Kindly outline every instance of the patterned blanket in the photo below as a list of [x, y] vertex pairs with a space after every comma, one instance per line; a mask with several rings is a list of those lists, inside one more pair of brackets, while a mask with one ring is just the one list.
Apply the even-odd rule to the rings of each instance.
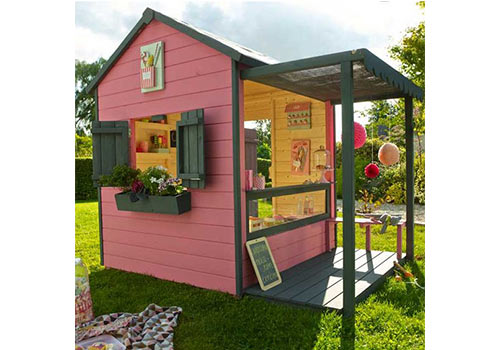
[[177, 326], [177, 320], [179, 315], [183, 310], [179, 307], [161, 307], [151, 303], [145, 310], [138, 314], [124, 313], [116, 313], [100, 316], [91, 321], [76, 328], [75, 333], [75, 342], [77, 343], [83, 340], [103, 334], [108, 334], [116, 338], [129, 349], [171, 350], [173, 350], [173, 327]]

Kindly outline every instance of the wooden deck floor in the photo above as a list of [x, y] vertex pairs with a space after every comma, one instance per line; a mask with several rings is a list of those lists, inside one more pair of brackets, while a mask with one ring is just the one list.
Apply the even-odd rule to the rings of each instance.
[[[332, 251], [324, 253], [282, 272], [281, 274], [283, 283], [265, 292], [261, 290], [258, 284], [252, 286], [244, 290], [246, 294], [262, 297], [270, 299], [315, 307], [342, 310], [343, 306], [343, 284], [342, 280], [343, 272], [343, 259], [342, 248], [340, 247]], [[377, 288], [393, 270], [393, 262], [397, 260], [396, 252], [368, 251], [359, 249], [355, 251], [355, 283], [356, 303], [365, 298]]]

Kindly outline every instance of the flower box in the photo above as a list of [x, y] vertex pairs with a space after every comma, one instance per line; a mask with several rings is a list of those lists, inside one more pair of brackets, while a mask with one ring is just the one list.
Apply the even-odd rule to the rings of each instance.
[[148, 196], [133, 202], [130, 197], [131, 192], [122, 192], [114, 195], [118, 211], [125, 211], [170, 214], [178, 215], [188, 211], [191, 209], [191, 193], [187, 192], [174, 196]]

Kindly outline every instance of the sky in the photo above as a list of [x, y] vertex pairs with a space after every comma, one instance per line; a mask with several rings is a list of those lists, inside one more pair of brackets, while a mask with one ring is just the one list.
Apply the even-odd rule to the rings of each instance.
[[[178, 19], [263, 53], [280, 61], [286, 61], [359, 48], [366, 48], [397, 69], [399, 65], [386, 54], [388, 47], [397, 43], [401, 38], [406, 28], [414, 26], [423, 19], [423, 15], [416, 5], [416, 0], [380, 1], [376, 0], [354, 1], [330, 1], [326, 2], [304, 1], [268, 2], [254, 1], [250, 2], [228, 1], [176, 1], [118, 2], [76, 2], [75, 10], [76, 32], [75, 58], [91, 62], [101, 57], [108, 58], [140, 18], [145, 8], [149, 7], [166, 15]], [[370, 103], [360, 103], [354, 107], [357, 113], [368, 107]], [[356, 113], [355, 119], [363, 124], [367, 122]], [[337, 138], [342, 130], [337, 127]], [[339, 119], [340, 108], [335, 112]]]

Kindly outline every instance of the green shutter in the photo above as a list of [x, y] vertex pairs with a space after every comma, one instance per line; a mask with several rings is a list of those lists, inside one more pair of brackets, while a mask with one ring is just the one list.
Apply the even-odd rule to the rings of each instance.
[[102, 175], [110, 175], [114, 166], [124, 164], [129, 165], [129, 152], [128, 121], [105, 121], [101, 122], [95, 121], [92, 124], [93, 159], [93, 173], [92, 178], [95, 182]]
[[203, 109], [194, 110], [181, 113], [181, 120], [176, 123], [177, 133], [177, 177], [183, 180], [183, 186], [191, 188], [205, 188], [205, 165], [204, 142], [204, 113]]

